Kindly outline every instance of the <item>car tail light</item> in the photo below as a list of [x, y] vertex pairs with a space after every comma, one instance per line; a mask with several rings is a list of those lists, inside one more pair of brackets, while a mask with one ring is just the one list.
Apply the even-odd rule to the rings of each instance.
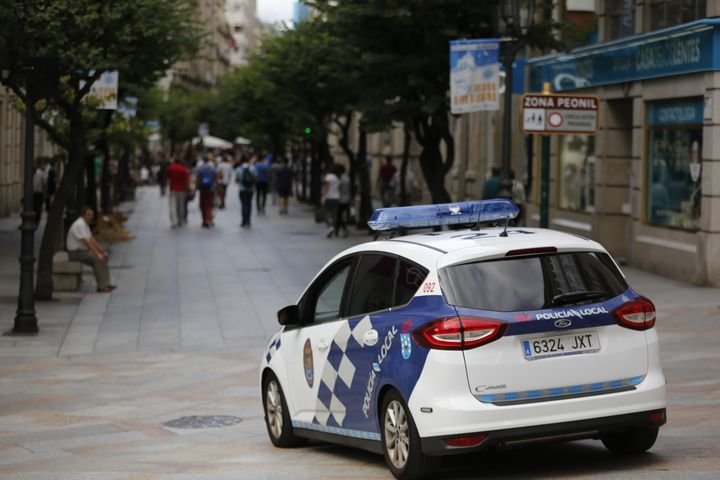
[[666, 413], [665, 409], [653, 411], [648, 413], [648, 418], [650, 422], [657, 426], [661, 426], [665, 424], [667, 420]]
[[427, 348], [450, 350], [461, 350], [474, 348], [491, 342], [498, 339], [504, 334], [507, 324], [497, 320], [474, 317], [443, 317], [430, 322], [420, 327], [413, 332], [413, 337], [418, 344]]
[[655, 325], [656, 315], [654, 304], [648, 299], [644, 297], [641, 297], [630, 301], [616, 308], [613, 312], [619, 325], [631, 329], [640, 331], [650, 329]]
[[484, 441], [487, 437], [487, 435], [483, 434], [476, 435], [459, 437], [445, 439], [446, 444], [451, 447], [473, 447], [478, 445]]

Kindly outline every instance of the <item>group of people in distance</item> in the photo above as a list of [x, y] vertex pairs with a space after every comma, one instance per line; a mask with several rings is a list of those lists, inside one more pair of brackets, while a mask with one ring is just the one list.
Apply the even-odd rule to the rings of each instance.
[[225, 209], [227, 191], [234, 181], [238, 186], [241, 209], [241, 227], [249, 228], [251, 224], [252, 200], [256, 196], [256, 208], [259, 215], [264, 215], [266, 211], [267, 197], [272, 183], [279, 199], [279, 213], [283, 215], [288, 213], [288, 199], [292, 190], [292, 171], [284, 157], [273, 163], [269, 154], [261, 158], [254, 154], [242, 154], [237, 157], [223, 153], [215, 155], [207, 154], [198, 156], [196, 164], [192, 170], [178, 157], [174, 157], [172, 163], [163, 171], [169, 186], [169, 212], [172, 229], [187, 225], [187, 205], [198, 193], [203, 228], [214, 228], [214, 210], [216, 203], [219, 209]]

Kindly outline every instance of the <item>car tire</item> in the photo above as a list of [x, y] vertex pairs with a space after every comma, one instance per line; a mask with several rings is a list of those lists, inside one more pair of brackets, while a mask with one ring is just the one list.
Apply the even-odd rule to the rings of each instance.
[[650, 449], [654, 444], [657, 438], [659, 427], [633, 427], [618, 431], [601, 435], [601, 440], [605, 447], [610, 451], [617, 454], [635, 454], [644, 452]]
[[380, 417], [381, 440], [383, 451], [387, 465], [395, 477], [401, 480], [411, 480], [425, 478], [431, 475], [439, 463], [439, 457], [426, 456], [422, 451], [420, 440], [413, 418], [406, 404], [397, 391], [391, 390], [384, 397], [381, 404]]
[[268, 434], [272, 443], [277, 447], [285, 448], [302, 445], [306, 443], [306, 439], [296, 436], [294, 433], [285, 397], [277, 377], [273, 373], [269, 373], [264, 379], [262, 391], [262, 396], [265, 422]]

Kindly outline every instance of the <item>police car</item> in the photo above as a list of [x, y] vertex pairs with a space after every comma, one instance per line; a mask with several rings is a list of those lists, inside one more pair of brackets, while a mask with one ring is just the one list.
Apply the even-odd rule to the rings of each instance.
[[[260, 382], [269, 438], [278, 448], [299, 445], [307, 439], [318, 439], [357, 447], [384, 454], [388, 467], [398, 479], [428, 476], [440, 456], [542, 439], [599, 439], [613, 453], [640, 453], [652, 447], [665, 420], [665, 379], [660, 366], [654, 304], [630, 287], [617, 265], [599, 243], [577, 236], [545, 229], [508, 227], [506, 223], [517, 215], [517, 207], [506, 199], [451, 204], [379, 209], [368, 223], [378, 232], [445, 225], [471, 227], [386, 238], [356, 246], [337, 255], [316, 276], [297, 303], [277, 312], [282, 329], [272, 337], [262, 361]], [[479, 228], [484, 222], [496, 222], [500, 226]]]

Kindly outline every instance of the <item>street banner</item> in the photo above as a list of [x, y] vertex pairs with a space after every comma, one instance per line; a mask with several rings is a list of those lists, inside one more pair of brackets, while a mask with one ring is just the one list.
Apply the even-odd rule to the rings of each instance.
[[457, 114], [481, 111], [499, 111], [499, 47], [500, 43], [498, 39], [473, 39], [471, 40], [459, 40], [450, 42], [450, 83], [451, 113]]
[[100, 105], [96, 109], [103, 110], [117, 110], [118, 106], [118, 95], [119, 73], [116, 69], [113, 71], [107, 71], [103, 72], [99, 79], [94, 82], [87, 96], [89, 98], [93, 98], [100, 102]]

